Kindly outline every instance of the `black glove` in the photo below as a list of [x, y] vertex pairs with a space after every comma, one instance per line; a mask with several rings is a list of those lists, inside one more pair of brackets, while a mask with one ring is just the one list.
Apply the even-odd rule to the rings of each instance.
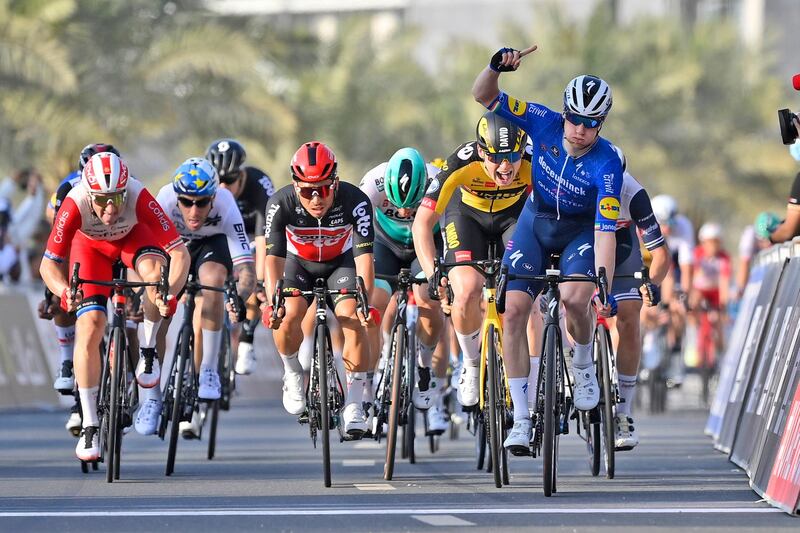
[[512, 52], [516, 50], [512, 48], [504, 47], [497, 51], [492, 57], [489, 64], [489, 68], [490, 68], [496, 72], [507, 72], [517, 70], [513, 66], [501, 65], [502, 58], [503, 54], [507, 52]]
[[660, 303], [661, 299], [661, 291], [659, 286], [648, 282], [643, 285], [643, 286], [649, 297], [651, 302], [650, 306], [654, 306]]
[[428, 278], [428, 295], [430, 299], [436, 301], [440, 300], [439, 290], [438, 276], [435, 274]]
[[231, 305], [236, 314], [236, 323], [240, 323], [244, 321], [246, 317], [246, 309], [245, 302], [238, 293], [231, 299]]

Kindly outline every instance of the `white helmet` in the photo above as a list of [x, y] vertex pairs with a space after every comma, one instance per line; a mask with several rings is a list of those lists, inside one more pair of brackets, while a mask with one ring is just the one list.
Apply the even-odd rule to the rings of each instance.
[[128, 167], [116, 154], [109, 152], [102, 152], [94, 155], [87, 162], [82, 171], [81, 182], [90, 194], [112, 194], [126, 191], [129, 174]]
[[702, 225], [698, 233], [698, 240], [701, 241], [716, 239], [718, 240], [722, 238], [723, 231], [721, 226], [714, 222], [708, 222]]
[[570, 81], [564, 92], [564, 111], [587, 117], [603, 119], [608, 115], [612, 105], [612, 94], [610, 86], [603, 80], [593, 75], [581, 75]]
[[663, 194], [654, 197], [651, 201], [652, 209], [658, 223], [661, 224], [668, 224], [678, 213], [677, 203], [673, 197], [669, 195]]

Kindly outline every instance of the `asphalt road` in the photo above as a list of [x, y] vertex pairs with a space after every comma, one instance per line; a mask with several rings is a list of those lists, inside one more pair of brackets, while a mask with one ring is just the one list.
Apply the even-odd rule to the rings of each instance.
[[713, 531], [745, 530], [798, 531], [799, 521], [762, 503], [748, 485], [746, 476], [713, 448], [702, 432], [706, 413], [693, 408], [691, 398], [679, 398], [670, 414], [636, 418], [642, 444], [633, 451], [618, 454], [616, 479], [591, 478], [583, 444], [574, 434], [561, 439], [559, 469], [559, 492], [550, 499], [542, 495], [540, 460], [512, 458], [510, 486], [496, 490], [490, 475], [475, 468], [473, 438], [462, 429], [459, 440], [442, 439], [439, 453], [431, 454], [423, 437], [418, 438], [418, 462], [414, 465], [398, 459], [394, 481], [383, 481], [383, 447], [372, 441], [333, 443], [333, 488], [323, 488], [320, 451], [313, 448], [306, 429], [281, 410], [277, 382], [255, 381], [242, 384], [243, 391], [221, 422], [216, 459], [206, 460], [206, 442], [180, 440], [175, 475], [165, 478], [166, 444], [155, 437], [126, 436], [123, 445], [122, 480], [107, 485], [103, 469], [83, 475], [73, 453], [75, 441], [63, 428], [64, 412], [0, 412], [0, 531], [187, 531], [275, 531], [310, 530], [375, 531], [444, 530], [467, 527], [501, 530], [541, 528], [551, 531], [597, 530], [602, 531], [675, 529]]

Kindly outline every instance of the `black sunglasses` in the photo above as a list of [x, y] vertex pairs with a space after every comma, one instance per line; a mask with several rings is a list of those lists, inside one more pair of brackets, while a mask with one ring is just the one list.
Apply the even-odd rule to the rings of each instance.
[[199, 208], [204, 208], [208, 206], [211, 202], [213, 198], [207, 197], [196, 199], [192, 199], [180, 196], [176, 197], [180, 203], [185, 207], [190, 208], [193, 206], [197, 206]]

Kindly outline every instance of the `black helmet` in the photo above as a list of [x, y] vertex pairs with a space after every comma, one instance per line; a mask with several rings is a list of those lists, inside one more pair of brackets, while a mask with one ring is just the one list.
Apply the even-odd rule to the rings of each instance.
[[121, 157], [117, 149], [112, 144], [98, 143], [90, 144], [83, 148], [79, 157], [79, 170], [82, 171], [84, 167], [91, 157], [99, 153], [106, 152], [112, 153], [119, 157]]
[[498, 115], [491, 111], [485, 113], [478, 122], [476, 129], [476, 137], [477, 143], [485, 152], [493, 154], [520, 153], [526, 147], [526, 134], [523, 130], [513, 123]]
[[235, 181], [239, 176], [239, 172], [240, 168], [246, 159], [246, 152], [244, 148], [238, 141], [229, 138], [225, 138], [214, 141], [209, 147], [206, 153], [206, 158], [216, 169], [221, 182], [229, 184]]

